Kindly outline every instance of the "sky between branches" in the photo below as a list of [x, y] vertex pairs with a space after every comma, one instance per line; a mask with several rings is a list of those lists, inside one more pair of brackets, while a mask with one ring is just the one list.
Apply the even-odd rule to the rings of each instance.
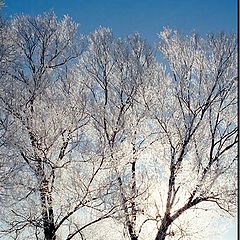
[[[32, 15], [42, 14], [45, 11], [53, 10], [59, 18], [66, 14], [72, 17], [74, 21], [80, 24], [79, 30], [86, 35], [100, 26], [110, 27], [115, 35], [124, 36], [134, 32], [138, 32], [146, 39], [151, 42], [157, 42], [157, 34], [162, 30], [164, 26], [179, 30], [185, 33], [189, 33], [193, 30], [201, 34], [205, 34], [211, 32], [218, 32], [223, 31], [229, 33], [237, 32], [237, 0], [185, 0], [181, 1], [177, 0], [169, 0], [165, 1], [161, 0], [67, 0], [5, 0], [5, 5], [2, 11], [4, 16], [8, 18], [20, 13]], [[234, 222], [233, 225], [223, 238], [223, 240], [236, 240], [236, 228]]]

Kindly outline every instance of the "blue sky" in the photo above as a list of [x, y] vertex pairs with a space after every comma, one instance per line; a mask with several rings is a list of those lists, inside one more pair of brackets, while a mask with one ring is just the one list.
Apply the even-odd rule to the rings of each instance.
[[151, 41], [157, 41], [157, 35], [162, 29], [164, 25], [185, 32], [191, 32], [193, 29], [202, 34], [209, 32], [217, 32], [221, 31], [230, 32], [237, 32], [237, 0], [160, 0], [5, 0], [5, 5], [4, 12], [6, 16], [14, 15], [17, 13], [25, 13], [34, 15], [53, 9], [59, 17], [65, 14], [70, 15], [76, 22], [80, 23], [80, 31], [83, 33], [88, 33], [100, 26], [109, 27], [113, 30], [114, 34], [122, 36], [135, 32], [141, 33], [143, 37]]
[[[145, 38], [152, 42], [157, 40], [157, 34], [166, 26], [188, 33], [194, 30], [201, 34], [224, 31], [230, 33], [237, 32], [237, 0], [146, 0], [5, 0], [5, 6], [3, 10], [4, 15], [8, 17], [21, 13], [33, 15], [40, 14], [45, 11], [52, 10], [60, 17], [66, 14], [70, 15], [76, 23], [80, 23], [80, 32], [86, 34], [94, 30], [100, 26], [110, 27], [113, 31], [115, 35], [122, 36], [135, 32], [139, 32]], [[224, 236], [224, 240], [236, 240], [236, 227], [234, 223], [228, 233]], [[219, 240], [217, 238], [211, 240]]]

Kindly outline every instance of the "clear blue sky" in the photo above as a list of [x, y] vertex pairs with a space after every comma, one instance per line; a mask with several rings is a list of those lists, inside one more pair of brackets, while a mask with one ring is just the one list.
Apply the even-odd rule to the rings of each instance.
[[4, 12], [6, 16], [14, 15], [17, 13], [25, 13], [34, 15], [53, 9], [59, 17], [65, 14], [70, 15], [76, 22], [80, 23], [80, 30], [83, 33], [88, 33], [100, 26], [110, 27], [116, 35], [122, 36], [136, 31], [141, 33], [143, 37], [151, 41], [157, 41], [157, 35], [162, 29], [164, 25], [185, 32], [191, 32], [193, 29], [202, 34], [209, 32], [217, 32], [221, 31], [230, 32], [237, 32], [237, 0], [5, 0], [5, 5]]
[[[100, 26], [110, 27], [116, 35], [124, 36], [133, 32], [140, 32], [142, 36], [150, 41], [157, 41], [157, 34], [162, 30], [164, 26], [180, 30], [187, 33], [194, 30], [202, 34], [222, 31], [229, 32], [237, 32], [237, 0], [5, 0], [5, 6], [3, 10], [4, 15], [8, 17], [14, 15], [21, 13], [33, 15], [40, 14], [45, 11], [52, 10], [60, 17], [66, 14], [70, 15], [76, 23], [80, 23], [80, 32], [86, 34], [94, 30]], [[224, 236], [224, 240], [236, 240], [236, 228], [233, 224], [231, 230]]]

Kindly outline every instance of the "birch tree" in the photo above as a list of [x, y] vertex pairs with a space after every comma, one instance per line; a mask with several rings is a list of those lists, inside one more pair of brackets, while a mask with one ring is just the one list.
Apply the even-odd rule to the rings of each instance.
[[[6, 49], [11, 50], [12, 59], [2, 71], [1, 86], [1, 114], [8, 117], [8, 122], [11, 126], [7, 128], [1, 153], [6, 162], [10, 159], [5, 169], [14, 167], [14, 173], [8, 180], [2, 200], [3, 212], [1, 216], [2, 236], [24, 239], [34, 238], [39, 239], [53, 240], [59, 238], [69, 240], [82, 235], [81, 231], [90, 224], [100, 220], [81, 215], [81, 210], [87, 212], [86, 208], [95, 208], [102, 203], [98, 201], [101, 187], [95, 180], [97, 174], [100, 170], [103, 160], [97, 153], [97, 148], [93, 147], [93, 142], [98, 140], [93, 139], [94, 133], [89, 130], [89, 114], [86, 108], [87, 97], [82, 82], [74, 72], [73, 63], [80, 55], [83, 50], [82, 39], [76, 35], [77, 25], [66, 15], [60, 22], [52, 12], [36, 17], [18, 16], [11, 21], [7, 33]], [[75, 215], [82, 219], [78, 220]]]
[[195, 216], [210, 216], [213, 211], [233, 215], [236, 210], [237, 145], [238, 141], [237, 114], [237, 83], [236, 36], [223, 33], [201, 37], [196, 34], [185, 36], [166, 28], [159, 36], [160, 40], [156, 50], [135, 33], [125, 38], [115, 37], [109, 28], [99, 28], [85, 38], [77, 34], [77, 25], [66, 15], [60, 21], [52, 12], [37, 17], [19, 16], [8, 22], [1, 22], [0, 31], [1, 44], [0, 55], [0, 196], [0, 236], [4, 239], [44, 239], [48, 240], [65, 239], [91, 239], [98, 237], [94, 232], [99, 230], [107, 221], [118, 223], [112, 227], [112, 240], [118, 227], [122, 226], [124, 239], [138, 240], [143, 239], [193, 239], [190, 230], [195, 227], [191, 219]]
[[[215, 217], [214, 221], [224, 213], [231, 216], [236, 212], [237, 146], [238, 139], [237, 130], [237, 92], [236, 40], [234, 36], [225, 34], [209, 35], [205, 38], [199, 37], [195, 34], [188, 36], [183, 36], [177, 32], [166, 29], [160, 34], [161, 40], [158, 47], [159, 51], [165, 59], [163, 63], [157, 63], [154, 55], [150, 54], [152, 64], [140, 67], [141, 71], [137, 71], [135, 67], [142, 61], [145, 51], [131, 51], [142, 43], [140, 38], [131, 45], [134, 37], [126, 40], [124, 47], [134, 61], [130, 65], [125, 51], [122, 66], [131, 66], [125, 72], [125, 81], [134, 80], [136, 92], [131, 96], [131, 105], [122, 116], [122, 126], [118, 128], [116, 123], [121, 99], [121, 95], [113, 94], [115, 89], [120, 93], [126, 89], [128, 82], [124, 82], [123, 89], [117, 85], [120, 74], [117, 65], [118, 61], [114, 54], [114, 49], [121, 53], [109, 30], [101, 29], [96, 32], [89, 55], [94, 56], [94, 60], [88, 58], [85, 63], [94, 65], [86, 65], [87, 75], [100, 89], [91, 85], [91, 89], [96, 95], [96, 106], [93, 117], [109, 152], [110, 163], [115, 176], [112, 180], [112, 189], [116, 192], [112, 195], [111, 204], [120, 204], [119, 214], [114, 216], [124, 225], [127, 232], [124, 238], [135, 239], [192, 239], [194, 228], [196, 233], [202, 226], [193, 226], [193, 220], [194, 216], [204, 217], [205, 222], [212, 221], [211, 215]], [[137, 188], [144, 185], [148, 194], [143, 194], [143, 189]], [[204, 234], [197, 233], [196, 237], [207, 238]], [[136, 177], [142, 173], [149, 178]], [[141, 84], [136, 84], [135, 79], [141, 79]], [[135, 187], [140, 191], [132, 192]], [[136, 120], [139, 124], [130, 124]], [[129, 52], [128, 43], [132, 46]], [[138, 164], [139, 168], [134, 168]]]
[[150, 137], [152, 133], [144, 130], [147, 116], [143, 98], [142, 97], [143, 93], [146, 89], [148, 81], [154, 74], [154, 68], [155, 60], [153, 50], [138, 34], [134, 34], [124, 39], [114, 37], [110, 29], [101, 28], [89, 35], [89, 48], [83, 55], [81, 60], [79, 69], [84, 69], [83, 72], [87, 87], [91, 95], [92, 107], [91, 112], [91, 117], [99, 134], [110, 173], [109, 174], [109, 191], [111, 194], [105, 198], [105, 204], [109, 207], [114, 205], [118, 206], [118, 212], [111, 217], [122, 222], [126, 231], [126, 237], [129, 236], [132, 240], [137, 239], [138, 235], [137, 216], [139, 213], [141, 199], [146, 193], [148, 187], [144, 172], [136, 170], [142, 166], [138, 161], [146, 145], [150, 144]]
[[155, 239], [160, 240], [171, 237], [176, 238], [179, 233], [182, 238], [185, 232], [179, 232], [173, 224], [190, 209], [207, 208], [213, 203], [223, 211], [231, 214], [235, 213], [237, 188], [236, 184], [238, 131], [237, 124], [237, 94], [236, 38], [222, 33], [218, 35], [208, 35], [205, 39], [193, 34], [189, 36], [182, 36], [177, 32], [166, 29], [160, 34], [161, 40], [158, 48], [168, 62], [165, 81], [158, 81], [154, 86], [155, 97], [149, 109], [152, 110], [152, 116], [161, 131], [161, 144], [160, 148], [165, 149], [164, 159], [159, 158], [167, 167], [166, 175], [168, 179], [166, 192], [163, 196], [164, 201], [157, 234]]

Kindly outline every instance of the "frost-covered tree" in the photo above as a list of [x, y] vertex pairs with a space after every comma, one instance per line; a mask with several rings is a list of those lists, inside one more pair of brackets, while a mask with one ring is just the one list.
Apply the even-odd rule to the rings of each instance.
[[147, 131], [146, 125], [148, 116], [146, 106], [144, 103], [144, 92], [146, 91], [148, 83], [154, 74], [156, 60], [154, 57], [153, 50], [138, 34], [134, 34], [124, 39], [114, 37], [110, 29], [101, 28], [89, 35], [89, 45], [87, 50], [82, 56], [79, 67], [91, 96], [91, 117], [101, 140], [102, 149], [110, 170], [109, 177], [110, 184], [109, 190], [112, 194], [108, 195], [104, 201], [107, 206], [119, 206], [118, 211], [113, 217], [123, 223], [127, 234], [132, 240], [137, 239], [139, 227], [137, 225], [137, 214], [142, 197], [146, 195], [146, 190], [148, 189], [147, 176], [144, 176], [144, 170], [138, 171], [141, 166], [138, 162], [142, 153], [150, 143], [152, 132]]
[[[164, 79], [160, 78], [152, 87], [152, 97], [148, 104], [152, 117], [159, 129], [159, 149], [164, 153], [158, 158], [158, 162], [165, 166], [161, 174], [168, 178], [166, 191], [161, 193], [161, 189], [156, 189], [162, 196], [163, 201], [159, 215], [159, 225], [156, 240], [161, 240], [170, 237], [184, 236], [182, 229], [174, 226], [177, 219], [181, 220], [182, 215], [186, 215], [189, 210], [195, 209], [195, 215], [198, 208], [208, 209], [215, 206], [230, 214], [235, 213], [237, 188], [236, 184], [237, 172], [237, 147], [238, 139], [237, 116], [237, 81], [236, 38], [222, 33], [218, 35], [209, 35], [205, 38], [199, 37], [195, 34], [188, 36], [182, 36], [177, 32], [166, 29], [160, 34], [161, 40], [158, 48], [167, 62], [166, 74]], [[160, 202], [155, 200], [159, 207]]]
[[[66, 15], [62, 20], [58, 20], [52, 12], [37, 17], [17, 16], [10, 22], [5, 32], [6, 39], [0, 51], [8, 51], [8, 58], [1, 61], [1, 126], [6, 126], [1, 131], [2, 135], [1, 158], [4, 164], [4, 169], [13, 172], [9, 178], [4, 181], [1, 197], [2, 210], [0, 227], [3, 236], [25, 239], [31, 238], [51, 240], [58, 238], [71, 239], [88, 225], [97, 220], [93, 218], [89, 218], [81, 216], [81, 210], [87, 212], [89, 208], [96, 208], [102, 203], [98, 201], [101, 188], [99, 183], [95, 179], [103, 162], [103, 158], [98, 153], [98, 149], [94, 147], [94, 142], [97, 141], [93, 131], [89, 127], [89, 115], [86, 105], [87, 98], [82, 80], [74, 74], [73, 63], [83, 50], [82, 40], [76, 36], [77, 25]], [[76, 215], [81, 219], [76, 221]]]
[[[160, 41], [156, 50], [147, 44], [137, 33], [124, 38], [115, 37], [110, 29], [100, 28], [86, 37], [78, 37], [76, 24], [67, 16], [59, 21], [53, 13], [47, 13], [38, 17], [18, 16], [7, 22], [1, 21], [0, 30], [0, 161], [0, 236], [4, 239], [44, 239], [48, 240], [93, 239], [128, 239], [132, 240], [149, 239], [161, 240], [168, 239], [191, 239], [201, 228], [195, 221], [208, 216], [217, 218], [221, 213], [234, 214], [236, 209], [237, 141], [237, 89], [236, 36], [223, 34], [200, 37], [195, 34], [183, 36], [177, 32], [166, 29], [160, 34]], [[108, 228], [108, 235], [103, 233]]]
[[[119, 205], [119, 212], [112, 217], [123, 223], [124, 227], [127, 231], [125, 237], [132, 240], [150, 238], [158, 240], [163, 239], [180, 238], [191, 239], [195, 231], [195, 237], [202, 237], [197, 231], [202, 226], [194, 226], [195, 216], [204, 217], [209, 216], [209, 222], [214, 218], [225, 212], [231, 215], [235, 213], [237, 188], [236, 184], [237, 170], [237, 97], [236, 93], [237, 79], [236, 52], [236, 38], [225, 34], [209, 35], [205, 38], [199, 37], [195, 34], [185, 37], [176, 32], [166, 29], [160, 35], [161, 39], [158, 48], [164, 59], [164, 64], [158, 64], [152, 53], [138, 36], [134, 35], [124, 40], [114, 39], [110, 30], [104, 29], [98, 29], [90, 38], [90, 48], [84, 58], [86, 79], [88, 79], [88, 87], [93, 95], [94, 108], [92, 117], [103, 141], [112, 170], [111, 181], [112, 199], [106, 198], [106, 203]], [[119, 42], [124, 43], [123, 48], [119, 48]], [[128, 108], [124, 105], [130, 100]]]

